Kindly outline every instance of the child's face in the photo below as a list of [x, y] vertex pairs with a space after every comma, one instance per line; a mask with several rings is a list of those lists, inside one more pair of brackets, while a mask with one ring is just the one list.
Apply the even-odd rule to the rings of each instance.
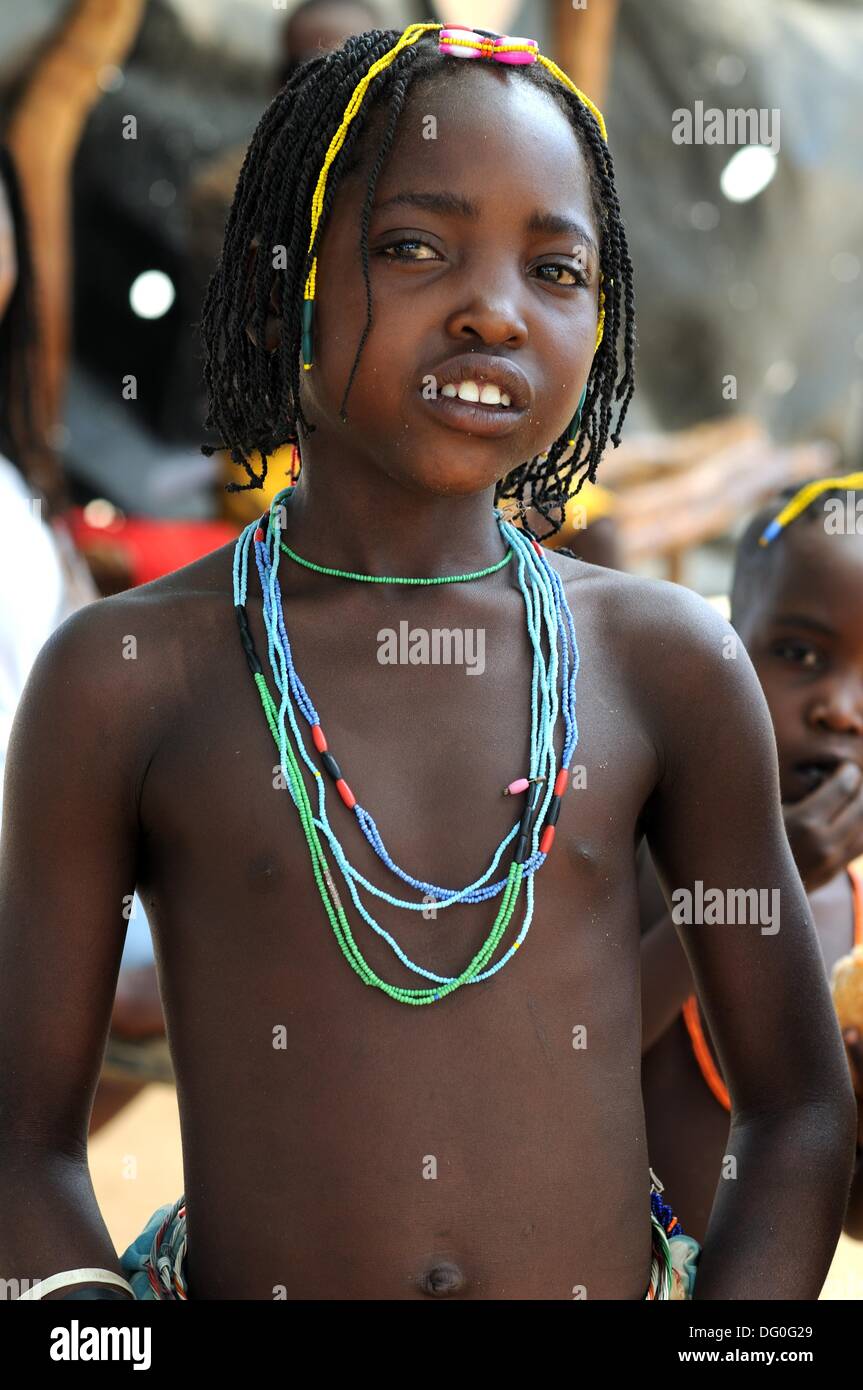
[[[324, 447], [346, 463], [361, 456], [393, 478], [438, 496], [476, 494], [547, 447], [568, 427], [592, 363], [598, 308], [598, 237], [586, 162], [575, 134], [550, 97], [513, 75], [477, 70], [455, 73], [447, 85], [419, 83], [400, 118], [393, 147], [378, 184], [368, 235], [373, 319], [346, 405], [347, 425], [337, 415], [365, 322], [366, 300], [359, 249], [359, 221], [371, 160], [377, 152], [384, 119], [379, 111], [367, 133], [360, 168], [340, 185], [322, 241], [318, 263], [314, 368], [301, 376], [304, 414], [317, 425], [311, 452]], [[444, 383], [497, 384], [511, 398], [510, 406], [469, 402], [441, 394]]]
[[863, 767], [863, 535], [828, 535], [821, 517], [796, 521], [771, 544], [781, 548], [764, 567], [764, 582], [737, 626], [762, 684], [773, 721], [778, 750], [782, 800], [795, 803], [814, 791], [837, 764], [847, 760]]

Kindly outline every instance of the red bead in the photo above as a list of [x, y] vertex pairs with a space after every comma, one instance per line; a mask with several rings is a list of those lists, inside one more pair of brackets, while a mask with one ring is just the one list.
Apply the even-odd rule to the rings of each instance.
[[254, 542], [260, 542], [264, 540], [264, 533], [262, 528], [258, 527], [254, 534]]
[[569, 773], [567, 769], [561, 769], [558, 774], [554, 786], [554, 796], [563, 796], [567, 790]]
[[346, 781], [343, 778], [336, 781], [335, 785], [344, 803], [350, 810], [356, 805], [356, 799]]
[[556, 826], [546, 826], [541, 838], [539, 848], [541, 853], [546, 854], [550, 851], [555, 835]]
[[542, 558], [543, 554], [542, 548], [538, 542], [534, 539], [532, 542], [535, 550], [538, 555]]
[[321, 753], [328, 751], [328, 744], [321, 726], [318, 724], [312, 726], [311, 732], [314, 745], [318, 752]]

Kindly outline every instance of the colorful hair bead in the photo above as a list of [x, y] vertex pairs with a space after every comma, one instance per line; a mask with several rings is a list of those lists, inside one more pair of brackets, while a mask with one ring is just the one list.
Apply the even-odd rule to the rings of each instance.
[[856, 472], [837, 478], [820, 479], [804, 485], [768, 525], [763, 532], [758, 542], [760, 546], [766, 546], [775, 539], [783, 529], [805, 511], [817, 497], [825, 492], [840, 488], [853, 489], [863, 488], [863, 472]]
[[460, 58], [478, 58], [519, 65], [534, 63], [538, 57], [538, 45], [535, 40], [502, 35], [491, 38], [464, 26], [448, 25], [440, 30], [438, 46], [439, 52]]

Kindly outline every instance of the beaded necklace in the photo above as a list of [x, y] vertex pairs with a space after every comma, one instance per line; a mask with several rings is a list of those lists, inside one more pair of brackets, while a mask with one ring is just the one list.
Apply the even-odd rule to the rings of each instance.
[[[296, 556], [278, 537], [289, 487], [275, 496], [267, 516], [243, 529], [235, 548], [233, 570], [234, 599], [242, 644], [279, 757], [284, 782], [296, 807], [309, 850], [313, 874], [327, 916], [343, 954], [365, 983], [381, 989], [399, 1002], [416, 1005], [436, 1002], [462, 985], [487, 979], [511, 959], [526, 937], [533, 914], [533, 877], [550, 852], [578, 733], [575, 712], [575, 683], [579, 662], [574, 624], [559, 575], [548, 563], [540, 546], [495, 512], [507, 553], [502, 562], [467, 575], [443, 577], [436, 582], [455, 582], [482, 577], [515, 559], [532, 652], [530, 764], [527, 777], [518, 778], [505, 789], [508, 795], [528, 794], [523, 813], [500, 843], [482, 877], [461, 889], [444, 888], [414, 877], [393, 861], [369, 812], [357, 800], [328, 747], [319, 716], [296, 670], [286, 627], [277, 567], [283, 552], [307, 567], [348, 580], [399, 583], [429, 582], [364, 575], [317, 566]], [[459, 903], [478, 904], [501, 894], [501, 901], [486, 941], [459, 976], [440, 976], [411, 961], [391, 935], [377, 923], [359, 897], [359, 887], [404, 911], [426, 911], [430, 895], [437, 911]], [[314, 750], [345, 805], [353, 811], [363, 835], [390, 872], [426, 897], [418, 902], [397, 898], [370, 882], [350, 862], [326, 816], [326, 780], [306, 748], [296, 713], [309, 725]], [[410, 971], [435, 983], [431, 988], [405, 988], [384, 982], [368, 965], [355, 941], [320, 838], [328, 843], [357, 911]], [[249, 629], [246, 606], [251, 545], [260, 579], [270, 668], [280, 702], [271, 693]], [[517, 937], [495, 966], [489, 964], [514, 915], [523, 886], [526, 893], [525, 915]], [[315, 816], [297, 758], [306, 763], [317, 790], [318, 810]], [[489, 884], [506, 849], [517, 838], [506, 877]], [[559, 713], [563, 719], [564, 737], [560, 768], [555, 767], [554, 734]]]

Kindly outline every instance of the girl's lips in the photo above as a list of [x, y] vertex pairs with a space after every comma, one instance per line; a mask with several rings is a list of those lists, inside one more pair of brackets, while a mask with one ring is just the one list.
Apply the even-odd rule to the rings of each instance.
[[526, 412], [512, 405], [505, 407], [464, 401], [458, 397], [443, 396], [440, 392], [433, 399], [420, 394], [420, 399], [424, 407], [429, 410], [439, 423], [452, 429], [482, 437], [497, 438], [511, 433], [521, 424]]

